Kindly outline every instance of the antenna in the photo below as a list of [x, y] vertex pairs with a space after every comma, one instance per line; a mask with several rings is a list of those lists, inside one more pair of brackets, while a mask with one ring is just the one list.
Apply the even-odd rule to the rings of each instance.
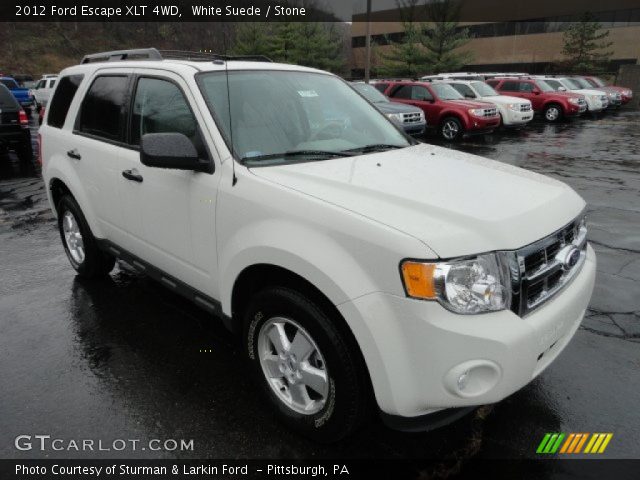
[[228, 61], [220, 60], [216, 60], [213, 62], [218, 62], [223, 61], [225, 66], [226, 83], [228, 103], [228, 107], [229, 127], [231, 148], [232, 158], [232, 186], [235, 186], [237, 182], [237, 177], [235, 171], [234, 145], [233, 140], [233, 131], [231, 113], [231, 100], [229, 82]]

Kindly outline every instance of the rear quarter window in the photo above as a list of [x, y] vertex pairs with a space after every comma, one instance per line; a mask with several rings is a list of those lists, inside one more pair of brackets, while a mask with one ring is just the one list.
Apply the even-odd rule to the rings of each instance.
[[125, 75], [106, 75], [96, 77], [88, 91], [82, 103], [78, 125], [78, 131], [84, 133], [114, 141], [122, 141], [124, 136], [124, 109], [128, 96], [129, 77]]
[[47, 119], [47, 124], [53, 127], [60, 128], [64, 125], [69, 108], [72, 101], [84, 76], [82, 75], [63, 76], [49, 104], [49, 111]]

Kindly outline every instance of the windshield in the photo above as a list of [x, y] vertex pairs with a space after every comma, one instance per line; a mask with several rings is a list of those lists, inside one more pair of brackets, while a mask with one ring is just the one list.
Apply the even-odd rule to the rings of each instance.
[[[537, 83], [539, 87], [540, 87], [542, 91], [557, 91], [561, 88], [564, 88], [566, 91], [566, 87], [558, 80], [550, 79], [546, 79], [548, 80], [537, 80]], [[548, 90], [544, 90], [541, 86], [545, 85], [550, 89]]]
[[437, 97], [441, 100], [457, 100], [464, 99], [463, 95], [450, 85], [441, 83], [435, 83], [431, 85], [431, 87]]
[[275, 164], [324, 159], [339, 156], [346, 156], [359, 149], [365, 150], [374, 147], [378, 149], [407, 147], [411, 143], [390, 121], [342, 80], [332, 75], [293, 71], [255, 70], [251, 71], [230, 71], [227, 78], [224, 72], [203, 73], [198, 76], [198, 83], [209, 108], [238, 159], [249, 164]]
[[577, 90], [582, 88], [578, 83], [573, 80], [575, 79], [566, 78], [562, 78], [561, 83], [568, 89], [573, 90]]
[[573, 78], [572, 81], [577, 84], [582, 88], [589, 89], [593, 88], [593, 87], [590, 83], [585, 80], [581, 78]]
[[369, 101], [373, 103], [387, 103], [390, 101], [387, 97], [374, 87], [371, 85], [363, 83], [353, 83], [352, 86]]
[[481, 81], [476, 81], [471, 83], [472, 86], [481, 97], [496, 96], [501, 95], [497, 91], [487, 84]]

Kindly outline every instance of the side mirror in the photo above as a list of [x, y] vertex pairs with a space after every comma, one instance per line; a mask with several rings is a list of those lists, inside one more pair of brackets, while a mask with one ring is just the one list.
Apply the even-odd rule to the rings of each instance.
[[467, 93], [463, 96], [465, 96], [465, 98], [475, 99], [476, 97], [477, 96], [472, 93]]
[[200, 160], [196, 148], [190, 139], [183, 134], [179, 133], [151, 133], [142, 136], [140, 148], [140, 159], [142, 164], [152, 167], [185, 170], [212, 172], [212, 163], [208, 160]]
[[558, 91], [566, 91], [567, 89], [565, 87], [561, 86], [559, 88], [558, 86]]
[[540, 95], [541, 93], [541, 91], [540, 90], [536, 88], [536, 89], [533, 90], [533, 93], [536, 95]]

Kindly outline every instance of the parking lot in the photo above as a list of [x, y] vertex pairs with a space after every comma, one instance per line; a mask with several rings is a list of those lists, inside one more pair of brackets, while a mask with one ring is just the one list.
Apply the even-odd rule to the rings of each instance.
[[[409, 434], [390, 431], [374, 420], [357, 435], [329, 447], [308, 442], [277, 423], [246, 375], [238, 343], [209, 315], [151, 281], [118, 268], [109, 280], [93, 283], [77, 279], [63, 251], [36, 166], [32, 176], [20, 176], [13, 155], [0, 157], [0, 254], [3, 260], [0, 282], [0, 404], [1, 458], [42, 458], [42, 451], [16, 452], [12, 439], [21, 434], [46, 434], [60, 438], [85, 438], [194, 439], [193, 452], [47, 452], [48, 457], [89, 457], [300, 458], [421, 458], [427, 471], [444, 471], [471, 458], [536, 458], [535, 449], [546, 432], [614, 432], [606, 458], [638, 458], [640, 454], [640, 295], [640, 112], [622, 111], [558, 124], [546, 124], [537, 120], [523, 130], [473, 138], [449, 146], [558, 178], [575, 188], [588, 202], [589, 238], [598, 255], [598, 278], [587, 316], [572, 342], [554, 364], [530, 385], [498, 404], [488, 406], [450, 426], [429, 433]], [[446, 468], [441, 468], [440, 460], [427, 460], [446, 457]]]

